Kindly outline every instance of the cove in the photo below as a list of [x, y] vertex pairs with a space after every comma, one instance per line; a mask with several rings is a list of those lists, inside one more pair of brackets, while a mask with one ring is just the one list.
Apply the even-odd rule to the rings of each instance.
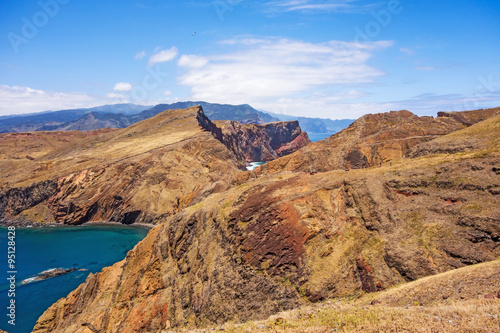
[[[66, 296], [84, 282], [89, 274], [99, 272], [103, 268], [111, 265], [125, 258], [127, 252], [146, 236], [148, 230], [139, 227], [107, 225], [103, 226], [91, 226], [17, 229], [15, 237], [16, 247], [15, 318], [15, 326], [9, 324], [8, 307], [12, 298], [8, 296], [10, 288], [7, 255], [8, 232], [7, 228], [0, 227], [0, 328], [11, 333], [26, 333], [31, 332], [37, 320], [45, 310], [62, 297]], [[69, 271], [67, 273], [38, 281], [34, 278], [44, 272], [58, 268]]]

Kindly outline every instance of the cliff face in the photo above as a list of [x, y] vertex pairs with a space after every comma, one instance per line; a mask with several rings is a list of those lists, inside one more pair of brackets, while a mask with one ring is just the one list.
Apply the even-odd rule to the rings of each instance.
[[366, 115], [357, 120], [346, 129], [322, 141], [313, 143], [305, 148], [284, 158], [269, 163], [262, 167], [264, 172], [275, 172], [283, 170], [296, 171], [312, 171], [322, 172], [331, 170], [360, 169], [375, 166], [379, 166], [399, 158], [408, 157], [415, 146], [467, 127], [500, 112], [500, 108], [494, 109], [448, 113], [440, 113], [439, 118], [427, 117], [419, 117], [408, 111], [392, 111], [388, 113]]
[[331, 297], [351, 294], [357, 291], [377, 291], [392, 285], [475, 263], [492, 260], [500, 255], [500, 204], [496, 189], [500, 188], [495, 166], [499, 163], [497, 146], [494, 153], [473, 153], [455, 158], [414, 159], [383, 167], [369, 173], [364, 170], [348, 172], [334, 171], [313, 175], [306, 173], [283, 173], [263, 175], [225, 192], [216, 194], [169, 217], [130, 252], [123, 261], [94, 275], [66, 298], [57, 302], [40, 318], [34, 332], [84, 332], [91, 326], [95, 332], [149, 332], [178, 327], [191, 327], [235, 319], [242, 320], [262, 318], [281, 310]]
[[[35, 133], [23, 134], [27, 137], [25, 146], [20, 145], [20, 135], [3, 134], [0, 138], [0, 144], [7, 148], [18, 142], [18, 151], [5, 156], [0, 162], [3, 178], [0, 182], [3, 188], [1, 192], [0, 217], [10, 220], [21, 219], [39, 222], [54, 222], [74, 225], [95, 221], [113, 221], [126, 224], [139, 223], [156, 223], [190, 205], [198, 203], [210, 194], [227, 190], [231, 185], [231, 181], [245, 165], [239, 142], [228, 144], [222, 131], [206, 117], [199, 106], [184, 110], [170, 110], [122, 130], [102, 131], [90, 136], [78, 132], [60, 133]], [[280, 149], [288, 143], [280, 128], [291, 127], [289, 137], [292, 142], [292, 132], [300, 134], [300, 128], [279, 123], [266, 126], [255, 125], [246, 131], [245, 149], [262, 149], [262, 142], [278, 141]], [[46, 145], [33, 146], [34, 143], [45, 137], [58, 139], [56, 146]]]
[[291, 153], [305, 146], [310, 143], [307, 133], [301, 131], [298, 121], [278, 122], [263, 125], [247, 124], [231, 121], [216, 121], [216, 125], [222, 129], [222, 140], [228, 148], [247, 162], [271, 161], [277, 158]]

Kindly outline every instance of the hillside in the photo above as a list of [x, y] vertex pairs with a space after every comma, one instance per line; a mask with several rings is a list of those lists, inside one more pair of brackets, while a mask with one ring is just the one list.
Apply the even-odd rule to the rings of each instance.
[[[498, 118], [492, 110], [486, 120], [467, 127], [448, 117], [422, 119], [405, 112], [364, 116], [343, 133], [317, 144], [311, 144], [290, 155], [268, 162], [274, 172], [265, 172], [265, 166], [253, 172], [236, 172], [230, 186], [168, 216], [120, 262], [88, 277], [87, 281], [47, 310], [37, 323], [35, 332], [85, 332], [89, 330], [109, 332], [143, 332], [202, 327], [266, 318], [276, 313], [332, 298], [351, 297], [364, 293], [381, 291], [407, 282], [496, 259], [500, 256], [500, 213], [498, 168], [500, 153]], [[327, 158], [352, 145], [360, 149], [366, 144], [383, 156], [384, 147], [395, 140], [407, 142], [389, 162], [350, 171], [339, 170], [325, 157], [325, 165], [332, 169], [314, 174], [289, 167], [291, 161], [304, 152], [319, 154], [319, 146]], [[352, 317], [365, 314], [372, 318], [376, 312], [390, 319], [384, 319], [386, 329], [397, 330], [414, 318], [424, 324], [426, 314], [442, 313], [465, 320], [465, 314], [458, 309], [411, 310], [409, 319], [398, 310], [355, 310], [347, 304], [347, 308], [334, 309], [321, 319], [335, 323], [334, 313]], [[491, 131], [488, 136], [491, 140], [465, 151], [410, 157], [413, 148], [433, 139], [446, 141], [448, 135], [472, 140], [487, 127]], [[463, 289], [466, 299], [483, 296], [491, 282], [498, 283], [495, 267], [491, 276], [486, 270], [473, 271], [485, 281], [475, 294], [467, 288]], [[409, 288], [396, 296], [405, 302], [431, 302], [419, 288], [414, 292]], [[480, 308], [474, 314], [485, 316], [481, 311], [493, 311], [495, 301], [473, 300], [465, 306]], [[387, 298], [380, 298], [381, 305], [392, 306], [400, 302], [388, 291]], [[443, 287], [442, 293], [449, 291], [449, 298], [454, 299], [459, 291]], [[300, 165], [307, 171], [313, 161], [305, 158]], [[363, 317], [359, 325], [374, 324]], [[347, 328], [363, 330], [364, 326], [347, 326]], [[342, 136], [351, 140], [340, 146]]]
[[[45, 222], [55, 222], [67, 224], [79, 224], [91, 221], [113, 221], [127, 224], [136, 223], [146, 223], [155, 224], [185, 207], [200, 202], [208, 195], [227, 190], [231, 185], [232, 180], [250, 161], [242, 154], [239, 143], [224, 141], [223, 131], [206, 117], [200, 106], [187, 109], [165, 111], [151, 118], [121, 130], [101, 130], [90, 132], [36, 132], [20, 134], [14, 133], [0, 135], [0, 146], [3, 153], [0, 157], [0, 217], [10, 221]], [[286, 146], [302, 133], [296, 123], [276, 123], [265, 126], [280, 128], [280, 144], [274, 147], [277, 151]], [[271, 138], [273, 132], [259, 131], [259, 142], [250, 129], [246, 143], [255, 150], [274, 151], [270, 144], [279, 137]], [[307, 137], [297, 149], [308, 143]], [[254, 125], [255, 132], [262, 125]]]
[[[381, 114], [369, 114], [360, 118], [344, 130], [324, 140], [312, 144], [284, 158], [269, 163], [262, 167], [262, 172], [274, 172], [282, 170], [320, 172], [335, 170], [346, 170], [359, 169], [388, 164], [397, 159], [411, 156], [414, 147], [459, 130], [492, 116], [500, 113], [500, 108], [453, 113], [441, 113], [437, 118], [429, 117], [419, 117], [408, 111], [393, 111]], [[468, 117], [467, 121], [463, 122], [463, 117]]]

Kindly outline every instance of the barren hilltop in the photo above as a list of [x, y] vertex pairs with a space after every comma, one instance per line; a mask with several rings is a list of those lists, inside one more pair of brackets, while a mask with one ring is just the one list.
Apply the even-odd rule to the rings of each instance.
[[[49, 308], [39, 320], [33, 332], [156, 332], [213, 327], [230, 331], [292, 331], [296, 332], [363, 331], [464, 331], [493, 332], [500, 327], [500, 267], [497, 259], [500, 255], [500, 109], [440, 114], [438, 118], [419, 117], [408, 111], [363, 116], [343, 131], [323, 141], [311, 144], [296, 122], [248, 125], [231, 122], [211, 122], [199, 107], [182, 110], [171, 110], [122, 130], [12, 134], [0, 135], [2, 179], [0, 214], [16, 223], [45, 220], [68, 224], [100, 221], [159, 224], [121, 262], [89, 276], [84, 284]], [[244, 171], [244, 164], [256, 159], [270, 161], [253, 171]], [[469, 307], [475, 318], [474, 326], [469, 325]]]

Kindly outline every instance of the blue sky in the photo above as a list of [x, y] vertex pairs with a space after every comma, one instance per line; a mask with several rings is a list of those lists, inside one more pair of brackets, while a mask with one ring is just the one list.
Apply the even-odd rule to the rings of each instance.
[[249, 104], [261, 110], [312, 117], [355, 118], [364, 114], [406, 109], [420, 115], [434, 115], [441, 110], [462, 110], [500, 106], [500, 1], [431, 0], [398, 0], [375, 1], [353, 0], [286, 0], [264, 1], [236, 0], [200, 1], [146, 0], [130, 1], [60, 0], [2, 1], [0, 12], [0, 115], [93, 106], [128, 102], [147, 105], [185, 100], [201, 100], [218, 103]]

